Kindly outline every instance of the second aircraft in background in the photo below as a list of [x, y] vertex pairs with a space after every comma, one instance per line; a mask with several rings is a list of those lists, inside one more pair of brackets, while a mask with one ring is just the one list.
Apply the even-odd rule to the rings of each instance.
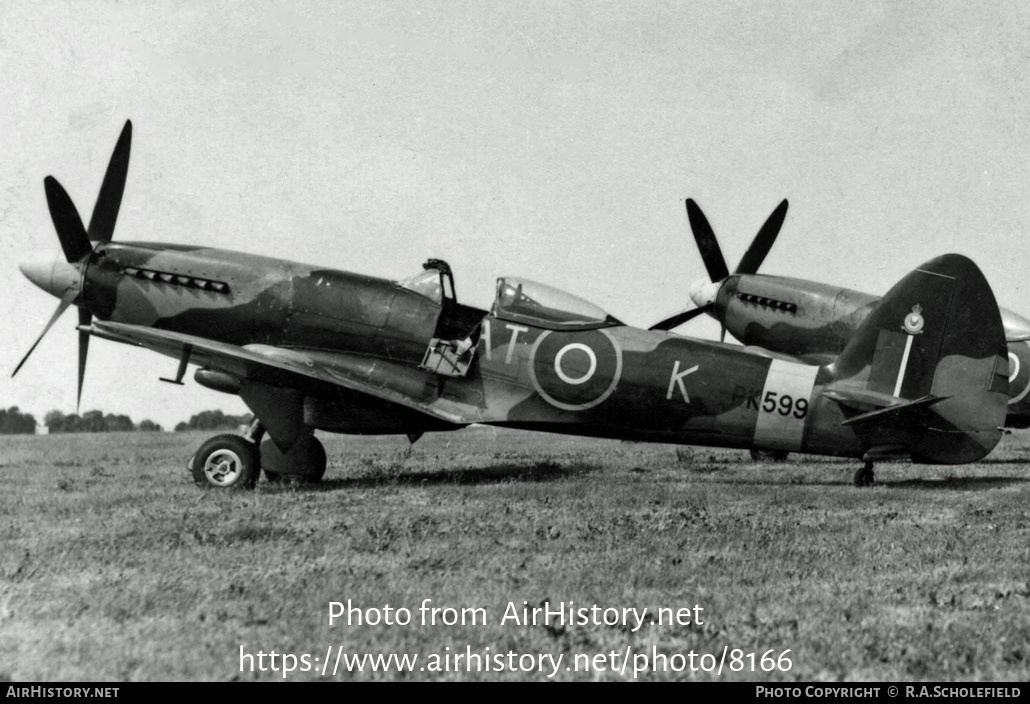
[[[879, 296], [819, 282], [756, 273], [772, 246], [786, 217], [788, 202], [783, 200], [763, 225], [733, 273], [729, 271], [712, 227], [695, 201], [687, 199], [686, 208], [691, 229], [710, 278], [692, 283], [687, 291], [695, 307], [650, 326], [652, 330], [670, 330], [703, 313], [719, 321], [724, 337], [727, 332], [743, 344], [821, 364], [828, 363], [842, 351], [856, 331], [882, 300]], [[1007, 347], [1008, 368], [1008, 400], [1005, 427], [1030, 428], [1030, 320], [1002, 307], [1001, 314]], [[878, 341], [878, 346], [896, 345], [888, 336]], [[896, 354], [904, 354], [900, 346]]]

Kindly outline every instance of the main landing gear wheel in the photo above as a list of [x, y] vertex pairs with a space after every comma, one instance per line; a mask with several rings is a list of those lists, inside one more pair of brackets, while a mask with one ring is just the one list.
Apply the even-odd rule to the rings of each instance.
[[214, 437], [205, 442], [193, 457], [190, 463], [190, 467], [195, 483], [203, 488], [235, 489], [239, 488], [250, 489], [255, 485], [260, 473], [260, 457], [257, 445], [240, 436], [227, 434]]
[[321, 442], [312, 435], [299, 441], [286, 453], [282, 453], [270, 438], [261, 443], [260, 449], [261, 461], [267, 480], [272, 483], [291, 481], [314, 483], [320, 481], [325, 474], [327, 463], [326, 452]]
[[750, 451], [750, 455], [753, 461], [767, 461], [782, 462], [787, 460], [789, 454], [788, 451], [782, 450], [762, 450], [752, 449]]
[[857, 487], [866, 487], [874, 485], [874, 474], [873, 465], [871, 462], [867, 462], [864, 466], [856, 471], [854, 475], [854, 485]]

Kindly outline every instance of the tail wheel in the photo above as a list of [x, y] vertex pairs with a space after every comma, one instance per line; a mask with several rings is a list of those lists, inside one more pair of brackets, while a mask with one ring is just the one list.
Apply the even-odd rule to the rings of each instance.
[[240, 436], [227, 434], [214, 437], [205, 442], [191, 460], [190, 467], [195, 483], [199, 486], [205, 488], [234, 489], [240, 488], [251, 489], [256, 483], [260, 473], [260, 457], [257, 446]]
[[872, 463], [866, 463], [863, 467], [857, 470], [854, 475], [853, 482], [856, 487], [868, 487], [874, 485], [874, 471]]

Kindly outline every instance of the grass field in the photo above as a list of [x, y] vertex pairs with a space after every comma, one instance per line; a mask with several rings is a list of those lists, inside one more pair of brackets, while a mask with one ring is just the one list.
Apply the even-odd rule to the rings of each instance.
[[[876, 487], [856, 490], [851, 483], [856, 463], [797, 457], [782, 463], [751, 463], [746, 453], [479, 429], [425, 437], [412, 447], [402, 438], [323, 436], [330, 462], [325, 481], [315, 488], [261, 484], [252, 492], [201, 491], [194, 486], [183, 465], [207, 435], [150, 433], [40, 437], [4, 436], [0, 452], [0, 680], [221, 680], [282, 679], [282, 672], [241, 670], [241, 654], [308, 654], [309, 672], [291, 672], [286, 679], [549, 679], [552, 661], [524, 673], [522, 655], [563, 657], [553, 679], [633, 679], [653, 679], [720, 680], [1030, 680], [1030, 434], [1009, 435], [986, 462], [957, 468], [879, 464]], [[666, 625], [500, 623], [507, 606], [569, 603], [579, 607], [658, 609], [702, 608], [700, 621]], [[414, 673], [320, 670], [341, 652], [419, 654]], [[411, 610], [409, 625], [328, 623], [331, 601]], [[477, 623], [421, 625], [419, 607], [426, 598], [435, 608], [482, 609]], [[453, 654], [472, 651], [490, 671], [454, 671]], [[790, 670], [762, 672], [761, 655], [788, 651]], [[725, 649], [745, 654], [710, 673]], [[450, 671], [422, 671], [435, 653]], [[665, 656], [665, 671], [650, 671], [649, 667], [655, 654]], [[498, 653], [516, 669], [496, 670]]]

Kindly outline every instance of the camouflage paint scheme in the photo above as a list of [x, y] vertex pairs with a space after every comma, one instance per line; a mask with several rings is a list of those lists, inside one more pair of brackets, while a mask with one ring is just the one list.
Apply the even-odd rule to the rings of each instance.
[[[721, 284], [709, 314], [721, 323], [724, 329], [743, 344], [798, 357], [814, 362], [827, 361], [841, 352], [861, 324], [876, 307], [881, 299], [866, 293], [806, 280], [757, 274], [735, 274], [727, 277]], [[1030, 343], [1030, 321], [1008, 310], [1000, 309], [1008, 347], [1009, 373], [1007, 427], [1030, 428]]]
[[[313, 430], [347, 433], [405, 433], [414, 442], [421, 433], [481, 423], [593, 436], [858, 457], [868, 462], [854, 477], [859, 486], [873, 482], [871, 460], [888, 457], [940, 463], [974, 462], [995, 447], [1006, 412], [1009, 368], [1002, 318], [988, 284], [975, 264], [960, 255], [942, 255], [903, 278], [880, 302], [825, 287], [808, 291], [787, 280], [779, 298], [746, 290], [752, 282], [741, 277], [723, 285], [726, 322], [746, 327], [755, 319], [733, 313], [735, 300], [809, 319], [807, 335], [792, 322], [761, 325], [750, 334], [784, 355], [628, 327], [586, 301], [528, 280], [501, 279], [491, 313], [457, 303], [450, 266], [431, 258], [421, 274], [401, 282], [206, 247], [112, 241], [128, 172], [133, 124], [126, 120], [86, 227], [66, 190], [52, 175], [44, 178], [44, 189], [61, 252], [34, 252], [18, 264], [25, 277], [60, 300], [45, 328], [11, 374], [17, 374], [41, 339], [71, 305], [78, 307], [80, 397], [91, 336], [142, 346], [179, 360], [172, 383], [181, 384], [189, 364], [200, 366], [193, 379], [208, 388], [239, 395], [257, 417], [245, 436], [222, 435], [206, 440], [188, 464], [198, 486], [253, 487], [262, 468], [271, 482], [290, 474], [312, 482], [323, 476], [327, 457]], [[740, 275], [757, 271], [786, 214], [785, 200], [763, 227], [738, 267]], [[698, 244], [714, 281], [729, 274], [703, 213], [687, 200], [692, 225], [704, 228]], [[761, 279], [767, 288], [786, 280]]]
[[[143, 346], [202, 367], [195, 376], [198, 383], [242, 396], [283, 451], [311, 428], [334, 432], [418, 434], [480, 423], [582, 435], [726, 447], [786, 450], [856, 458], [909, 457], [919, 462], [958, 463], [979, 460], [997, 444], [1006, 406], [1004, 335], [992, 292], [974, 263], [956, 254], [936, 258], [902, 280], [877, 306], [870, 306], [837, 358], [812, 364], [801, 358], [775, 358], [740, 347], [629, 327], [609, 318], [575, 325], [518, 316], [496, 304], [493, 313], [465, 308], [479, 319], [472, 362], [465, 376], [446, 376], [419, 367], [447, 305], [383, 279], [211, 248], [109, 241], [95, 246], [82, 270], [82, 300], [97, 320], [82, 329], [97, 337]], [[901, 323], [920, 304], [926, 333], [906, 334]], [[909, 344], [903, 363], [896, 355], [899, 343]]]

